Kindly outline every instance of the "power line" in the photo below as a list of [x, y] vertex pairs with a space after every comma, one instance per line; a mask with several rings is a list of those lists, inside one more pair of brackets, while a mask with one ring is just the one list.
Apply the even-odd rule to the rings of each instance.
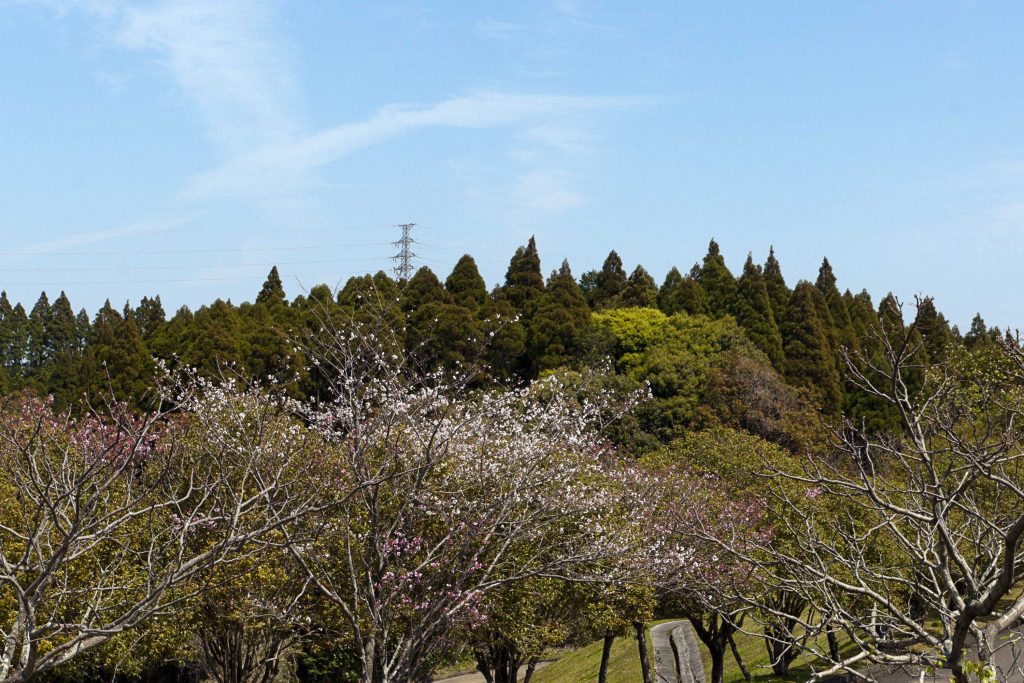
[[416, 223], [408, 223], [395, 226], [402, 229], [402, 235], [400, 239], [392, 243], [393, 246], [399, 247], [399, 252], [390, 258], [399, 264], [393, 269], [397, 279], [401, 282], [405, 282], [409, 280], [414, 270], [412, 259], [418, 255], [411, 251], [411, 246], [415, 241], [411, 235], [412, 229]]
[[119, 255], [164, 255], [187, 254], [222, 253], [268, 252], [309, 250], [346, 249], [356, 247], [387, 246], [387, 242], [332, 245], [317, 244], [313, 245], [237, 248], [177, 250], [161, 250], [149, 249], [133, 251], [124, 250], [96, 251], [76, 251], [72, 252], [56, 250], [42, 251], [0, 251], [0, 256], [12, 256], [23, 257], [38, 256], [53, 257], [58, 255], [63, 257], [78, 256]]
[[[260, 263], [233, 263], [191, 264], [187, 263], [173, 264], [163, 264], [140, 266], [115, 266], [119, 272], [131, 271], [176, 270], [209, 269], [268, 268], [274, 266], [314, 265], [360, 262], [377, 262], [374, 257], [361, 257], [359, 258], [350, 258], [292, 261], [280, 261]], [[60, 272], [108, 272], [113, 268], [109, 266], [81, 267], [61, 267]], [[19, 268], [10, 268], [6, 267], [2, 270], [6, 273], [12, 272], [35, 273], [39, 272], [39, 267]]]

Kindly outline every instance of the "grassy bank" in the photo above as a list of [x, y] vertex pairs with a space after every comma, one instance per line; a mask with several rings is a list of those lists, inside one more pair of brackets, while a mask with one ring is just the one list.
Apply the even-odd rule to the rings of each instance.
[[[534, 683], [596, 683], [603, 645], [602, 641], [597, 641], [567, 654], [535, 674], [533, 678]], [[785, 681], [794, 683], [806, 680], [811, 673], [806, 656], [797, 659], [787, 677], [781, 678], [773, 674], [763, 640], [755, 634], [737, 633], [735, 639], [742, 658], [754, 681]], [[636, 683], [642, 680], [635, 636], [625, 636], [616, 639], [609, 662], [608, 683]], [[725, 683], [741, 683], [745, 680], [730, 651], [725, 660]], [[710, 673], [710, 656], [701, 643], [700, 650], [706, 673]], [[653, 667], [653, 653], [651, 659]]]

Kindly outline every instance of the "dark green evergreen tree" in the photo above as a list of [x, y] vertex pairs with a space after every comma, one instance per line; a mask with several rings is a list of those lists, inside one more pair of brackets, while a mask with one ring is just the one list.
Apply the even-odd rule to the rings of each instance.
[[188, 306], [181, 306], [175, 313], [147, 344], [153, 355], [169, 363], [175, 361], [177, 357], [183, 356], [188, 337], [194, 320], [194, 315]]
[[429, 267], [423, 266], [409, 280], [401, 291], [401, 304], [403, 311], [409, 314], [430, 303], [443, 303], [448, 304], [453, 303], [452, 297], [446, 290], [434, 273]]
[[179, 338], [178, 354], [187, 365], [198, 368], [205, 376], [217, 377], [225, 373], [240, 372], [244, 369], [244, 361], [248, 354], [242, 320], [237, 308], [228, 301], [217, 299], [210, 305], [201, 307], [193, 316]]
[[479, 322], [471, 310], [448, 301], [433, 300], [410, 312], [406, 334], [406, 348], [411, 360], [423, 370], [431, 370], [441, 367], [453, 370], [468, 369], [481, 361], [483, 350]]
[[658, 291], [654, 278], [639, 264], [630, 275], [620, 297], [619, 306], [624, 307], [656, 308]]
[[166, 323], [166, 315], [159, 294], [152, 298], [143, 296], [138, 306], [133, 313], [138, 327], [144, 340], [148, 342], [155, 337]]
[[[902, 377], [902, 381], [912, 396], [921, 390], [925, 381], [925, 369], [929, 362], [928, 353], [922, 336], [915, 326], [908, 326], [905, 322], [902, 305], [890, 291], [880, 302], [878, 311], [880, 335], [897, 354], [901, 365], [905, 367]], [[884, 362], [884, 356], [880, 356]]]
[[915, 326], [923, 339], [930, 363], [940, 363], [948, 357], [949, 350], [953, 343], [953, 336], [945, 317], [937, 310], [932, 297], [925, 297], [918, 300]]
[[20, 387], [26, 373], [26, 366], [28, 354], [28, 345], [30, 333], [30, 328], [28, 316], [20, 301], [12, 307], [9, 324], [5, 325], [9, 338], [9, 347], [7, 353], [7, 360], [10, 364], [9, 369], [16, 384]]
[[566, 260], [559, 269], [551, 274], [535, 315], [530, 322], [528, 338], [529, 356], [535, 371], [550, 369], [564, 365], [572, 361], [578, 352], [580, 340], [590, 320], [590, 310]]
[[490, 377], [500, 381], [512, 380], [518, 373], [525, 372], [528, 362], [526, 354], [527, 331], [524, 322], [518, 319], [518, 314], [509, 301], [504, 298], [499, 291], [495, 291], [482, 308], [479, 315], [481, 334], [481, 338], [487, 340], [484, 351]]
[[290, 339], [303, 324], [297, 309], [288, 306], [281, 281], [275, 265], [271, 270], [256, 299], [255, 304], [244, 304], [238, 308], [241, 333], [244, 337], [243, 350], [243, 364], [250, 377], [259, 381], [267, 381], [272, 378], [285, 386], [292, 395], [299, 396], [303, 394], [299, 387], [304, 370], [299, 353]]
[[544, 279], [541, 272], [539, 256], [534, 238], [531, 237], [527, 246], [518, 248], [510, 261], [506, 274], [505, 283], [501, 290], [501, 296], [510, 303], [520, 316], [526, 319], [531, 317], [538, 302], [544, 291]]
[[49, 322], [50, 310], [50, 303], [44, 290], [29, 314], [28, 323], [27, 364], [30, 373], [35, 374], [41, 369], [47, 359], [46, 330]]
[[856, 333], [853, 327], [851, 318], [845, 302], [836, 285], [836, 279], [829, 261], [825, 257], [821, 265], [815, 285], [823, 297], [828, 308], [834, 332], [832, 336], [835, 349], [845, 348], [850, 351], [856, 351], [858, 342]]
[[977, 313], [972, 320], [969, 330], [963, 337], [965, 347], [972, 350], [986, 346], [991, 342], [992, 337], [986, 324], [980, 313]]
[[683, 277], [679, 270], [673, 266], [668, 273], [658, 291], [657, 302], [658, 308], [667, 315], [671, 315], [684, 310], [680, 301], [680, 295], [683, 282]]
[[273, 266], [256, 299], [256, 303], [265, 305], [269, 307], [274, 307], [286, 304], [286, 298], [282, 282], [278, 273], [276, 266]]
[[454, 368], [477, 361], [480, 347], [480, 332], [474, 312], [462, 306], [455, 304], [452, 296], [428, 267], [421, 267], [401, 291], [402, 308], [406, 313], [405, 348], [411, 359], [426, 371], [441, 367]]
[[699, 282], [706, 295], [710, 314], [715, 317], [719, 317], [732, 313], [735, 300], [736, 286], [735, 278], [726, 266], [724, 259], [720, 253], [719, 246], [716, 241], [712, 239], [700, 270]]
[[[870, 296], [866, 289], [855, 295], [848, 291], [843, 295], [851, 318], [851, 323], [856, 335], [858, 352], [849, 359], [873, 384], [885, 386], [886, 380], [875, 369], [884, 366], [884, 349], [881, 334], [881, 324]], [[898, 414], [889, 402], [853, 383], [848, 383], [844, 399], [844, 413], [871, 431], [893, 433], [899, 428], [900, 419]]]
[[699, 266], [695, 265], [691, 272], [686, 276], [681, 275], [677, 268], [672, 267], [658, 293], [658, 308], [667, 315], [672, 315], [678, 313], [687, 313], [693, 315], [704, 315], [708, 314], [707, 296], [698, 281], [699, 275]]
[[79, 311], [76, 317], [76, 331], [78, 335], [78, 345], [80, 349], [85, 349], [91, 334], [91, 320], [86, 310], [82, 307]]
[[76, 357], [80, 352], [78, 324], [69, 300], [63, 290], [51, 307], [47, 322], [46, 337], [46, 354], [48, 358], [55, 358], [63, 353], [69, 353]]
[[784, 312], [780, 327], [783, 340], [785, 358], [784, 377], [795, 386], [807, 388], [815, 398], [819, 407], [825, 414], [835, 415], [841, 407], [842, 401], [839, 375], [827, 335], [819, 317], [819, 309], [815, 299], [821, 296], [818, 290], [809, 282], [801, 281], [794, 290]]
[[15, 329], [16, 322], [13, 309], [5, 292], [0, 292], [0, 367], [0, 389], [6, 392], [16, 389], [20, 383], [21, 365], [23, 358], [23, 349], [19, 348], [16, 343], [19, 331]]
[[598, 311], [619, 306], [619, 300], [627, 284], [627, 276], [620, 257], [614, 250], [609, 253], [596, 277], [595, 286], [592, 291], [592, 298], [587, 302], [593, 310]]
[[773, 246], [771, 248], [763, 269], [764, 280], [776, 319], [780, 318], [788, 302], [791, 293], [785, 282], [780, 265], [775, 255]]
[[92, 333], [87, 350], [87, 360], [83, 362], [83, 385], [89, 387], [89, 394], [93, 403], [110, 400], [125, 401], [140, 404], [149, 389], [152, 369], [152, 361], [136, 325], [133, 315], [123, 316], [114, 309], [108, 300], [97, 313], [92, 326]]
[[749, 254], [737, 284], [737, 292], [735, 306], [735, 315], [737, 322], [744, 330], [752, 342], [767, 355], [773, 366], [781, 372], [784, 364], [782, 338], [775, 320], [765, 283], [760, 268], [754, 264], [752, 258]]
[[84, 349], [79, 330], [79, 322], [74, 313], [65, 292], [61, 293], [51, 307], [46, 333], [47, 359], [45, 367], [40, 371], [38, 379], [40, 385], [48, 394], [52, 395], [58, 408], [65, 408], [77, 401], [83, 388], [80, 383], [80, 364]]
[[473, 258], [467, 254], [460, 258], [445, 282], [445, 288], [451, 295], [454, 303], [471, 311], [475, 314], [483, 307], [488, 298], [488, 293], [485, 282], [481, 275]]
[[600, 275], [600, 271], [592, 269], [583, 273], [579, 279], [579, 285], [586, 301], [591, 305], [597, 289], [597, 285]]

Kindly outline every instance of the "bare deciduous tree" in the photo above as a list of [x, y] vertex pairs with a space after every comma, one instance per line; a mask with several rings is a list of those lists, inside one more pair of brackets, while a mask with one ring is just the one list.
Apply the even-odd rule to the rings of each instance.
[[229, 575], [235, 561], [257, 551], [267, 535], [315, 506], [314, 486], [307, 475], [316, 450], [282, 404], [264, 393], [194, 380], [178, 385], [173, 392], [177, 414], [161, 410], [143, 418], [122, 407], [78, 418], [55, 413], [47, 402], [24, 398], [8, 398], [0, 408], [0, 657], [0, 681], [23, 681], [67, 662], [158, 615], [167, 614], [208, 588], [209, 571], [218, 566]]
[[[1024, 354], [1013, 342], [986, 355], [963, 353], [940, 365], [921, 366], [911, 327], [878, 334], [879, 354], [849, 363], [851, 376], [863, 390], [893, 405], [903, 420], [900, 434], [872, 434], [848, 419], [834, 431], [838, 453], [834, 460], [806, 459], [798, 470], [766, 463], [776, 538], [755, 548], [741, 548], [709, 533], [704, 537], [749, 566], [766, 594], [779, 590], [798, 597], [799, 609], [748, 597], [748, 601], [777, 622], [786, 621], [810, 635], [836, 628], [852, 641], [854, 653], [841, 657], [836, 646], [821, 648], [822, 639], [807, 638], [802, 645], [827, 664], [813, 676], [817, 679], [842, 671], [869, 678], [879, 671], [868, 664], [950, 669], [954, 680], [1006, 678], [1017, 665], [1016, 644], [1020, 634], [1010, 632], [1024, 614], [1024, 598], [1019, 583], [1024, 560], [1021, 539], [1024, 529]], [[781, 534], [788, 543], [774, 542]]]

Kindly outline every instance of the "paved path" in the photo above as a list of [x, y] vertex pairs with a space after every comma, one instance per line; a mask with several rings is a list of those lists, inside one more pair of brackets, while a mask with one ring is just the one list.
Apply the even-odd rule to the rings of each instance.
[[[437, 683], [486, 683], [483, 675], [476, 671], [473, 671], [451, 677], [440, 679], [436, 679]], [[551, 663], [548, 661], [540, 661], [537, 665], [536, 670], [543, 668]], [[525, 675], [526, 667], [520, 667], [519, 676], [520, 680]]]
[[656, 683], [704, 683], [705, 677], [696, 638], [691, 625], [688, 620], [678, 620], [659, 624], [651, 628], [651, 636], [654, 653], [654, 676]]
[[671, 621], [653, 626], [650, 630], [654, 654], [654, 678], [657, 683], [678, 683], [679, 680], [675, 657], [670, 638], [671, 631], [685, 622], [681, 621]]

